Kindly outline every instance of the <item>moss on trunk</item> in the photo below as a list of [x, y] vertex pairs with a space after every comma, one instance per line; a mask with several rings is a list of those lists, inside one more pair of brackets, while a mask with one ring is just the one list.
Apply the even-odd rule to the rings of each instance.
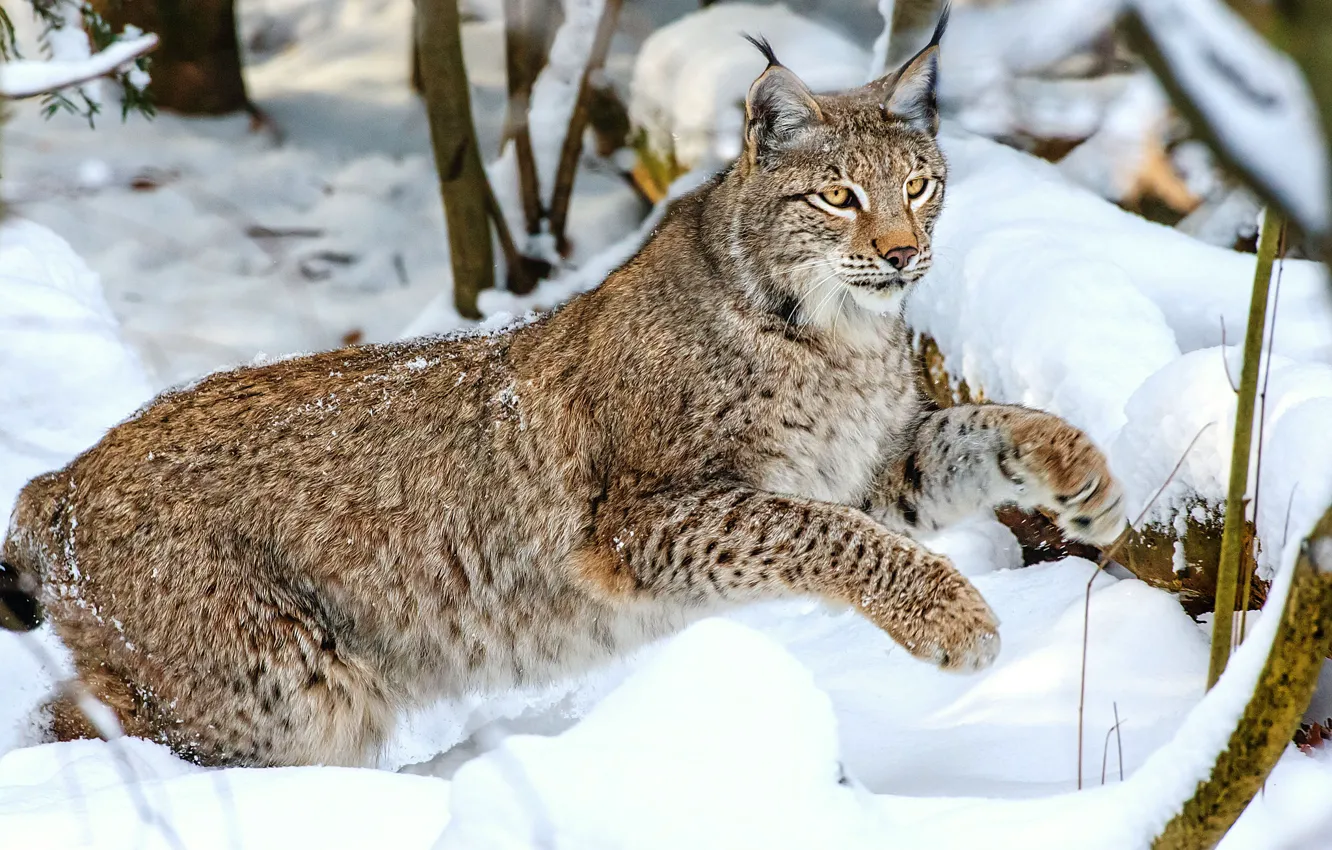
[[1332, 647], [1332, 509], [1327, 510], [1305, 542], [1294, 569], [1291, 586], [1273, 644], [1252, 695], [1227, 744], [1209, 774], [1153, 843], [1154, 850], [1192, 850], [1214, 847], [1244, 811], [1288, 745], [1310, 700], [1325, 658]]

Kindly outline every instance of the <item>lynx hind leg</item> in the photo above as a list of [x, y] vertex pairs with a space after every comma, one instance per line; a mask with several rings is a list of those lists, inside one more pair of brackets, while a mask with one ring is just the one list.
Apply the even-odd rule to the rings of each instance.
[[1056, 523], [1069, 537], [1105, 547], [1118, 538], [1126, 526], [1122, 489], [1112, 476], [1104, 455], [1083, 432], [1058, 417], [1034, 411], [1023, 410], [1008, 423], [1012, 454], [1001, 458], [1001, 468], [1020, 488], [1019, 504], [1026, 508], [1039, 508], [1052, 515]]
[[56, 694], [39, 710], [51, 740], [60, 742], [113, 736], [122, 731], [126, 734], [143, 736], [148, 730], [136, 722], [135, 701], [126, 682], [103, 670], [90, 673], [72, 682], [65, 682]]
[[[124, 734], [163, 743], [180, 757], [203, 766], [281, 766], [319, 764], [362, 767], [372, 766], [396, 719], [396, 710], [374, 673], [355, 660], [342, 658], [336, 650], [311, 652], [322, 645], [318, 635], [296, 635], [295, 618], [287, 616], [284, 634], [263, 634], [261, 625], [254, 625], [257, 643], [272, 650], [236, 656], [236, 646], [219, 635], [212, 643], [176, 646], [170, 652], [179, 662], [169, 676], [133, 654], [110, 658], [105, 648], [113, 638], [86, 627], [59, 629], [71, 652], [85, 693], [114, 715]], [[101, 737], [101, 731], [83, 708], [76, 692], [68, 688], [48, 704], [51, 736], [56, 740]]]

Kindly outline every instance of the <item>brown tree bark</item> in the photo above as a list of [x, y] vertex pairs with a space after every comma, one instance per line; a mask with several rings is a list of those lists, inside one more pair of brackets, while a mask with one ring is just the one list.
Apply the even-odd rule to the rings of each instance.
[[152, 57], [150, 93], [157, 108], [185, 114], [216, 115], [243, 110], [255, 112], [244, 85], [233, 0], [91, 0], [92, 7], [118, 31], [128, 24], [159, 35], [160, 45]]
[[477, 303], [478, 292], [493, 285], [494, 270], [487, 200], [490, 189], [480, 157], [471, 110], [469, 86], [463, 62], [459, 14], [456, 0], [418, 0], [416, 13], [418, 54], [433, 148], [446, 217], [453, 276], [454, 306], [466, 318], [481, 318]]
[[1199, 783], [1194, 794], [1154, 841], [1153, 850], [1191, 850], [1214, 847], [1247, 807], [1288, 745], [1311, 698], [1323, 663], [1332, 645], [1332, 509], [1328, 509], [1304, 542], [1283, 612], [1269, 612], [1267, 616], [1281, 616], [1273, 644], [1252, 695], [1227, 744], [1217, 758], [1208, 778]]

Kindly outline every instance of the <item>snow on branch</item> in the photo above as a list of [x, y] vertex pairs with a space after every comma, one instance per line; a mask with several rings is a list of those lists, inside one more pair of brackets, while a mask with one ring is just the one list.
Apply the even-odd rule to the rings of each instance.
[[[1332, 511], [1329, 507], [1305, 540], [1297, 545], [1296, 561], [1290, 572], [1279, 609], [1268, 599], [1273, 611], [1262, 618], [1262, 637], [1255, 633], [1240, 649], [1249, 655], [1241, 671], [1228, 672], [1191, 715], [1184, 728], [1193, 739], [1189, 744], [1196, 759], [1222, 740], [1226, 741], [1209, 764], [1203, 760], [1197, 786], [1152, 842], [1154, 850], [1215, 847], [1263, 786], [1270, 772], [1286, 749], [1314, 692], [1330, 644], [1324, 625], [1332, 616]], [[1180, 785], [1187, 783], [1187, 771], [1171, 766]], [[1258, 669], [1259, 651], [1265, 647], [1267, 656]], [[1227, 726], [1233, 731], [1223, 739]]]
[[86, 118], [91, 126], [103, 107], [103, 86], [91, 84], [104, 78], [119, 90], [122, 119], [137, 111], [150, 118], [156, 112], [146, 89], [150, 81], [147, 54], [157, 46], [158, 38], [129, 25], [119, 32], [86, 0], [30, 0], [31, 10], [40, 29], [37, 40], [43, 60], [28, 60], [21, 52], [12, 19], [0, 7], [0, 100], [41, 97], [43, 113], [49, 118], [61, 110]]
[[1131, 0], [1132, 7], [1172, 78], [1163, 81], [1187, 99], [1213, 137], [1234, 165], [1310, 232], [1326, 233], [1329, 222], [1329, 173], [1327, 153], [1308, 83], [1294, 62], [1273, 48], [1234, 12], [1216, 0]]
[[135, 37], [118, 40], [103, 50], [84, 59], [15, 60], [0, 65], [0, 97], [11, 99], [23, 99], [48, 94], [106, 76], [155, 49], [160, 39], [154, 34], [145, 34]]

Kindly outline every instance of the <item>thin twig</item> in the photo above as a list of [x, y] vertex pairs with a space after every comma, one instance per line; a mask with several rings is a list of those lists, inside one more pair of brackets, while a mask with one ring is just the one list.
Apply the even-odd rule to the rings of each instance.
[[508, 284], [509, 289], [518, 294], [529, 294], [535, 286], [535, 282], [528, 273], [528, 269], [512, 237], [506, 218], [488, 179], [484, 183], [486, 205], [488, 214], [493, 224], [505, 259]]
[[1119, 781], [1124, 782], [1124, 736], [1122, 732], [1124, 724], [1119, 718], [1119, 702], [1111, 702], [1110, 705], [1115, 711], [1115, 750], [1118, 751], [1119, 771]]
[[1111, 737], [1118, 731], [1119, 725], [1117, 722], [1109, 728], [1105, 736], [1103, 747], [1103, 758], [1100, 784], [1104, 785], [1107, 777], [1108, 759], [1108, 749]]
[[[11, 84], [0, 86], [0, 103], [7, 99], [18, 100], [41, 96], [64, 89], [82, 85], [107, 76], [126, 64], [135, 61], [153, 51], [160, 45], [158, 36], [150, 33], [130, 41], [113, 44], [98, 53], [80, 61], [48, 60], [43, 62], [45, 73], [35, 84], [26, 86]], [[56, 71], [65, 71], [63, 75], [57, 75]]]
[[542, 214], [539, 182], [531, 139], [528, 115], [533, 85], [542, 65], [546, 63], [544, 33], [539, 32], [540, 24], [550, 24], [545, 15], [539, 22], [532, 3], [546, 0], [504, 0], [506, 62], [508, 94], [503, 138], [513, 142], [521, 201], [528, 235], [539, 233]]
[[569, 121], [554, 182], [549, 215], [550, 231], [555, 238], [557, 249], [566, 256], [569, 249], [566, 233], [567, 220], [578, 163], [581, 156], [583, 137], [588, 121], [593, 78], [604, 66], [623, 0], [605, 0], [590, 54], [581, 77], [576, 102]]
[[1133, 531], [1138, 529], [1159, 497], [1169, 485], [1204, 432], [1216, 423], [1210, 421], [1196, 433], [1162, 484], [1148, 501], [1136, 519], [1103, 553], [1086, 585], [1084, 600], [1084, 623], [1082, 641], [1077, 733], [1077, 789], [1082, 790], [1084, 737], [1084, 725], [1089, 635], [1089, 619], [1091, 591], [1096, 578], [1128, 539]]
[[1283, 552], [1288, 539], [1291, 513], [1293, 508], [1293, 502], [1295, 494], [1298, 489], [1298, 481], [1292, 488], [1288, 500], [1288, 505], [1284, 522], [1281, 549]]

